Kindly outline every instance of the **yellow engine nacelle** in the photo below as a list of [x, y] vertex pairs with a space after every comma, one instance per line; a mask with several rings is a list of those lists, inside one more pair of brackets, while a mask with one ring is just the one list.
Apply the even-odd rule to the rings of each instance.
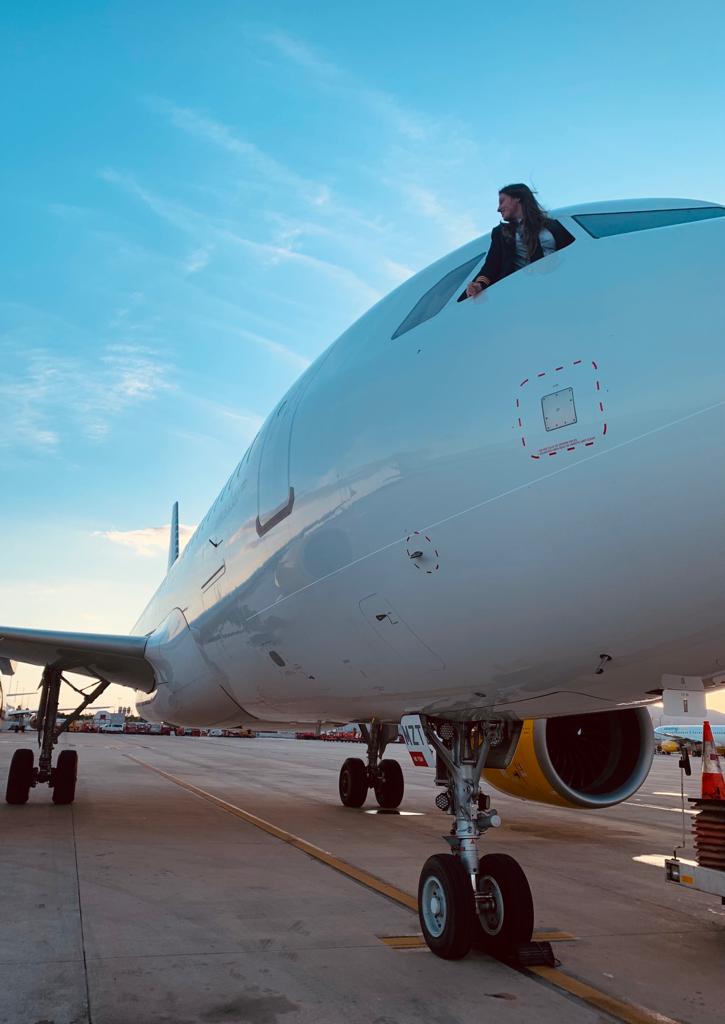
[[630, 798], [643, 783], [649, 771], [654, 751], [653, 729], [648, 711], [644, 707], [524, 722], [514, 754], [505, 768], [486, 768], [483, 773], [487, 781], [502, 792], [524, 799], [567, 807], [590, 808], [608, 807]]
[[661, 741], [659, 745], [661, 750], [666, 753], [675, 753], [679, 751], [680, 747], [676, 741], [667, 739], [662, 741]]

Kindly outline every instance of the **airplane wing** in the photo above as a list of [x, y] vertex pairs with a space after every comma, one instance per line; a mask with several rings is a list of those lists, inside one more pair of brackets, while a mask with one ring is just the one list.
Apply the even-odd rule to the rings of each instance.
[[152, 667], [145, 657], [147, 637], [50, 631], [0, 626], [0, 660], [7, 659], [41, 666], [52, 665], [65, 671], [74, 672], [137, 688], [149, 692], [155, 688], [155, 679]]

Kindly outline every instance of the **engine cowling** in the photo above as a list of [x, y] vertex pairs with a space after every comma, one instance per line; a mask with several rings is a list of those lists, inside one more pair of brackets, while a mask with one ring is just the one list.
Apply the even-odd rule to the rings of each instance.
[[515, 751], [506, 768], [485, 768], [484, 776], [493, 787], [516, 797], [559, 806], [595, 809], [612, 806], [629, 798], [641, 787], [649, 772], [654, 751], [653, 729], [647, 708], [631, 708], [524, 722]]
[[659, 746], [662, 751], [669, 754], [678, 752], [680, 748], [679, 744], [673, 740], [666, 739], [661, 741]]

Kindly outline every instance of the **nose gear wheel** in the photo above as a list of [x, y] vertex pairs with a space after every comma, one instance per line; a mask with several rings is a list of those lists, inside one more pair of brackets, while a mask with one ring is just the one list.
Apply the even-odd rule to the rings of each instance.
[[429, 857], [421, 873], [418, 892], [419, 917], [424, 937], [430, 949], [443, 959], [461, 959], [470, 951], [474, 934], [474, 899], [469, 877], [459, 859], [450, 854], [442, 854]]
[[426, 943], [435, 954], [445, 959], [457, 959], [466, 955], [473, 944], [496, 956], [506, 957], [516, 948], [530, 943], [533, 929], [533, 905], [530, 889], [523, 871], [514, 859], [505, 854], [491, 854], [479, 860], [477, 845], [481, 835], [490, 828], [500, 825], [501, 819], [479, 787], [481, 774], [501, 723], [444, 721], [420, 717], [427, 738], [437, 755], [436, 783], [446, 788], [436, 797], [436, 806], [454, 818], [449, 834], [444, 837], [451, 849], [451, 854], [430, 856], [421, 872], [418, 891], [420, 923]]

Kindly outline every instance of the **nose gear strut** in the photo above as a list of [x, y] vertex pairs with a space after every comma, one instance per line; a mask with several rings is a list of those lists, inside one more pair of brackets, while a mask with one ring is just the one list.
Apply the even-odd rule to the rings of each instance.
[[436, 783], [446, 788], [436, 797], [436, 806], [454, 818], [450, 833], [444, 837], [451, 850], [450, 854], [432, 856], [426, 862], [421, 873], [418, 892], [420, 921], [425, 940], [433, 952], [445, 959], [457, 959], [466, 955], [474, 943], [499, 956], [505, 956], [518, 946], [530, 943], [533, 927], [533, 904], [526, 876], [513, 858], [499, 853], [478, 859], [478, 838], [489, 829], [499, 827], [502, 819], [490, 805], [490, 798], [480, 792], [480, 778], [492, 746], [498, 740], [499, 724], [483, 722], [461, 722], [421, 718], [426, 737], [437, 754]]

